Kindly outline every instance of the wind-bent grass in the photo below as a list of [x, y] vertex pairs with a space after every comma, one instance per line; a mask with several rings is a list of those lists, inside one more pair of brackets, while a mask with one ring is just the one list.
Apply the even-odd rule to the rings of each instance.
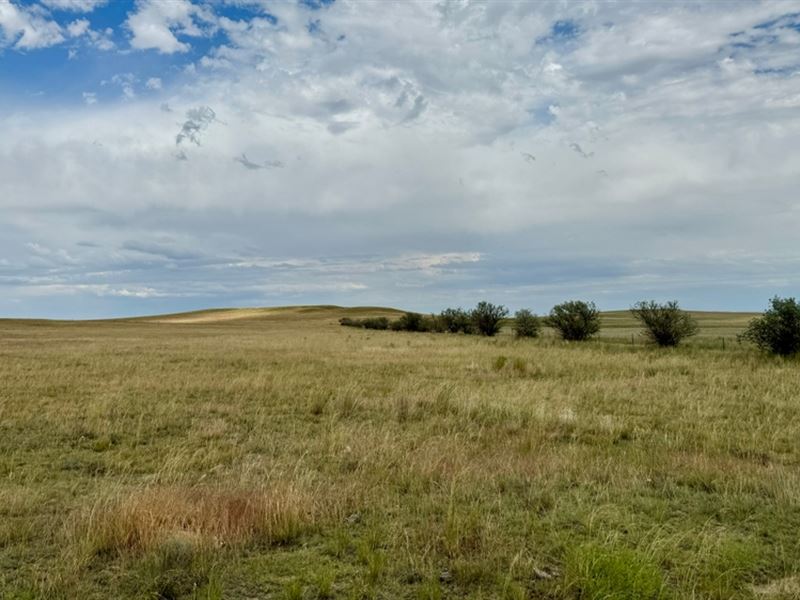
[[681, 348], [660, 350], [644, 344], [632, 320], [612, 313], [599, 341], [565, 344], [547, 334], [539, 340], [371, 331], [340, 328], [341, 316], [393, 315], [391, 311], [301, 307], [239, 314], [229, 311], [146, 319], [77, 323], [3, 321], [0, 330], [0, 598], [326, 598], [795, 598], [800, 580], [800, 399], [800, 362], [770, 358], [735, 343], [733, 336], [749, 316], [699, 315], [702, 335]]

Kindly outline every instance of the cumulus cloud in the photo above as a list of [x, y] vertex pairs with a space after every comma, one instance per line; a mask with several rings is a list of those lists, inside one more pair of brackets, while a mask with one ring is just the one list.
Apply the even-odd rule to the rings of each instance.
[[135, 12], [129, 14], [126, 25], [131, 34], [131, 47], [141, 50], [153, 49], [164, 54], [189, 51], [190, 44], [179, 40], [178, 36], [196, 37], [203, 35], [200, 23], [208, 18], [205, 11], [188, 0], [173, 0], [166, 2], [155, 0], [138, 0]]
[[21, 8], [10, 2], [0, 2], [0, 47], [11, 46], [19, 50], [31, 50], [43, 48], [61, 43], [65, 39], [57, 22], [42, 14], [33, 7], [27, 9]]
[[89, 30], [90, 22], [86, 19], [77, 19], [67, 25], [67, 31], [71, 37], [78, 37], [85, 34]]
[[162, 80], [157, 77], [148, 78], [145, 85], [147, 89], [154, 90], [160, 90], [162, 87]]

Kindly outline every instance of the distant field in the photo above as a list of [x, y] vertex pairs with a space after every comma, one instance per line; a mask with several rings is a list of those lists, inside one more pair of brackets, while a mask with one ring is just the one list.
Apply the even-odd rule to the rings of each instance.
[[[735, 337], [745, 328], [749, 321], [759, 315], [755, 313], [713, 312], [691, 311], [699, 326], [699, 331], [695, 340], [701, 340], [705, 342], [718, 341], [724, 337], [729, 342], [735, 342]], [[641, 327], [628, 310], [623, 311], [610, 311], [602, 314], [602, 324], [601, 337], [622, 337], [629, 338], [633, 334], [635, 340], [641, 331]]]
[[[399, 317], [403, 311], [389, 308], [371, 307], [345, 308], [333, 306], [297, 306], [297, 307], [231, 309], [215, 309], [171, 315], [162, 315], [137, 319], [143, 321], [169, 323], [210, 323], [232, 321], [245, 321], [253, 319], [266, 320], [302, 319], [304, 321], [321, 320], [329, 321], [332, 317], [351, 316], [385, 316], [391, 319]], [[717, 339], [725, 337], [733, 340], [758, 313], [690, 311], [700, 326], [697, 339]], [[607, 339], [616, 338], [629, 339], [631, 334], [639, 335], [642, 328], [628, 310], [602, 312], [602, 329], [599, 337]], [[505, 334], [511, 334], [510, 330], [506, 327]], [[545, 328], [545, 335], [552, 334]]]
[[479, 599], [800, 598], [800, 361], [768, 358], [734, 339], [753, 314], [697, 313], [702, 335], [679, 349], [661, 350], [645, 344], [627, 312], [605, 313], [602, 337], [587, 343], [563, 343], [548, 333], [540, 340], [515, 341], [508, 331], [496, 338], [363, 330], [339, 327], [340, 316], [399, 315], [390, 309], [295, 308], [210, 311], [136, 319], [86, 322], [0, 321], [0, 598], [288, 598]]

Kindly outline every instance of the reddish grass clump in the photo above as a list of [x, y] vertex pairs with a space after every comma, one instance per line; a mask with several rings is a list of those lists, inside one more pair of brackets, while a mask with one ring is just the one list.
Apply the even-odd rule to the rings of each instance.
[[177, 537], [199, 546], [221, 546], [254, 543], [283, 543], [295, 537], [314, 520], [317, 511], [311, 496], [291, 487], [268, 490], [240, 490], [230, 491], [211, 488], [191, 488], [171, 486], [143, 488], [124, 496], [100, 501], [92, 509], [86, 520], [86, 538], [95, 553], [130, 551], [147, 551]]

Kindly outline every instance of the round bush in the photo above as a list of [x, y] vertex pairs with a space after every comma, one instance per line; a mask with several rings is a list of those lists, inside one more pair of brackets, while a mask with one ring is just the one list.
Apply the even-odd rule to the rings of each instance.
[[563, 340], [580, 341], [588, 339], [599, 331], [600, 327], [599, 312], [593, 302], [588, 303], [583, 301], [567, 301], [552, 308], [547, 320], [549, 325], [555, 329]]
[[677, 301], [671, 301], [664, 304], [659, 304], [654, 301], [640, 301], [631, 308], [631, 312], [646, 328], [646, 335], [654, 342], [662, 347], [677, 346], [683, 339], [695, 335], [698, 329], [697, 324], [692, 316], [679, 308]]
[[508, 310], [503, 305], [495, 305], [485, 301], [478, 303], [475, 309], [471, 312], [472, 322], [479, 333], [486, 336], [494, 336], [501, 330], [501, 320], [508, 315]]
[[516, 337], [520, 338], [525, 337], [537, 337], [540, 329], [540, 318], [527, 309], [520, 309], [515, 314], [514, 330]]
[[788, 356], [800, 352], [800, 306], [794, 298], [780, 298], [776, 296], [770, 300], [770, 307], [762, 316], [752, 320], [744, 332], [739, 336], [739, 340], [751, 342], [763, 350], [779, 355]]

